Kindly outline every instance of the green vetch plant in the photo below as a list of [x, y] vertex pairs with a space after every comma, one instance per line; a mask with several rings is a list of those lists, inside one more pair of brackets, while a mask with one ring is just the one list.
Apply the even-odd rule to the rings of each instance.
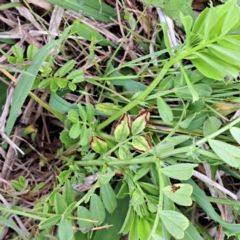
[[[21, 215], [39, 220], [39, 239], [44, 236], [52, 236], [57, 225], [59, 239], [105, 239], [120, 238], [120, 234], [128, 234], [129, 240], [180, 239], [202, 239], [203, 227], [191, 224], [189, 210], [194, 200], [214, 221], [220, 224], [228, 235], [239, 235], [239, 224], [225, 223], [210, 204], [217, 201], [207, 197], [203, 191], [191, 180], [194, 170], [200, 163], [210, 163], [213, 178], [218, 167], [234, 177], [239, 176], [235, 169], [239, 170], [239, 148], [235, 145], [240, 142], [240, 119], [237, 118], [224, 125], [219, 119], [234, 111], [233, 96], [229, 96], [222, 87], [233, 88], [239, 94], [239, 83], [227, 83], [225, 77], [237, 78], [239, 71], [240, 38], [237, 32], [240, 27], [240, 10], [235, 1], [224, 4], [215, 8], [211, 7], [204, 10], [195, 21], [190, 16], [179, 14], [186, 33], [186, 42], [172, 52], [166, 33], [166, 26], [161, 24], [166, 48], [153, 56], [160, 56], [167, 51], [170, 57], [159, 60], [159, 66], [145, 65], [141, 62], [151, 57], [136, 59], [117, 68], [115, 62], [109, 62], [104, 75], [96, 62], [94, 63], [101, 77], [88, 81], [99, 88], [100, 95], [105, 97], [110, 102], [74, 106], [57, 96], [62, 87], [74, 91], [84, 78], [82, 70], [74, 70], [75, 61], [69, 61], [53, 74], [50, 66], [47, 71], [40, 69], [41, 81], [38, 86], [48, 88], [52, 97], [63, 105], [66, 116], [63, 121], [65, 128], [60, 135], [63, 145], [56, 155], [65, 163], [59, 172], [58, 182], [53, 192], [31, 210]], [[137, 83], [130, 78], [149, 77], [143, 74], [131, 76], [131, 66], [142, 66], [140, 73], [147, 67], [157, 73], [155, 79], [147, 86], [141, 82]], [[88, 173], [99, 174], [88, 193], [82, 192], [74, 187], [83, 180]], [[85, 38], [93, 42], [90, 57], [94, 56], [95, 43], [102, 43], [109, 47], [108, 41], [90, 29], [91, 34], [86, 34]], [[9, 60], [13, 62], [22, 61], [22, 55], [17, 47], [14, 51], [14, 57]], [[17, 190], [21, 190], [25, 183], [24, 178], [11, 182]], [[0, 209], [5, 212], [20, 214], [19, 209]], [[234, 203], [229, 199], [217, 199], [222, 203]], [[118, 89], [128, 90], [123, 96], [118, 93]], [[208, 144], [211, 149], [207, 150], [202, 149], [203, 144]], [[174, 63], [179, 63], [179, 69], [171, 69]], [[110, 228], [109, 231], [97, 232], [100, 228]], [[78, 27], [86, 28], [86, 26], [75, 23]], [[226, 98], [231, 103], [225, 105]], [[110, 125], [116, 120], [115, 126]], [[133, 30], [135, 23], [131, 22]], [[48, 46], [53, 47], [57, 42]]]

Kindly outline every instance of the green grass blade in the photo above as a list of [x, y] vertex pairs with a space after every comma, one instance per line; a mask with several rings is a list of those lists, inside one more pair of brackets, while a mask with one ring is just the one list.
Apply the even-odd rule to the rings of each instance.
[[71, 28], [71, 26], [67, 28], [66, 28], [62, 35], [59, 39], [54, 41], [47, 44], [39, 50], [39, 51], [34, 57], [32, 65], [28, 68], [26, 72], [22, 74], [18, 82], [14, 91], [12, 102], [12, 106], [10, 112], [5, 131], [7, 135], [9, 135], [11, 131], [18, 116], [18, 114], [22, 106], [30, 91], [33, 84], [38, 71], [46, 57], [50, 51], [52, 49], [56, 46], [59, 45], [65, 39]]
[[240, 224], [231, 224], [224, 221], [222, 219], [217, 213], [209, 201], [205, 193], [198, 187], [194, 181], [190, 179], [191, 180], [183, 181], [193, 186], [193, 192], [192, 196], [193, 196], [195, 200], [198, 204], [212, 219], [220, 224], [226, 229], [233, 233], [240, 233]]
[[17, 7], [21, 6], [23, 5], [19, 2], [12, 2], [14, 3], [10, 3], [4, 4], [0, 6], [0, 10], [4, 10]]
[[7, 219], [1, 216], [0, 217], [0, 224], [4, 226], [6, 226], [12, 229], [17, 232], [18, 236], [22, 238], [21, 239], [25, 240], [29, 239], [23, 235], [21, 231], [12, 219], [10, 220]]
[[98, 0], [51, 0], [47, 0], [47, 2], [54, 4], [62, 8], [68, 9], [80, 13], [84, 15], [92, 18], [96, 20], [107, 22], [112, 22], [111, 18], [116, 19], [116, 12], [113, 8], [102, 2]]

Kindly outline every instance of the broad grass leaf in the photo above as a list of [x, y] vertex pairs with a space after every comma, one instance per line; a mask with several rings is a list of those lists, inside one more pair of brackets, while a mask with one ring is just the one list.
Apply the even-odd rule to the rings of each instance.
[[12, 229], [18, 234], [17, 236], [22, 239], [24, 240], [28, 240], [29, 238], [30, 237], [26, 237], [23, 233], [23, 230], [19, 228], [12, 218], [8, 219], [6, 217], [0, 216], [1, 231], [2, 233], [3, 228], [2, 230], [3, 226], [8, 227]]
[[193, 189], [191, 185], [187, 184], [175, 184], [173, 185], [164, 187], [163, 189], [163, 193], [174, 202], [178, 204], [178, 205], [187, 206], [191, 206], [192, 204], [192, 200], [190, 196], [191, 196]]
[[240, 148], [229, 144], [218, 140], [211, 140], [210, 138], [209, 143], [214, 152], [226, 163], [231, 166], [236, 168], [240, 168]]
[[49, 102], [49, 106], [52, 107], [52, 108], [60, 113], [66, 113], [70, 111], [71, 110], [76, 110], [77, 112], [78, 108], [77, 106], [70, 103], [65, 100], [61, 97], [55, 93], [51, 93]]
[[183, 215], [175, 211], [167, 210], [162, 210], [160, 214], [160, 219], [161, 217], [162, 222], [170, 234], [177, 239], [179, 239], [183, 238], [184, 234], [184, 230], [188, 227], [189, 223], [188, 219]]
[[97, 20], [107, 22], [112, 22], [111, 18], [116, 19], [116, 10], [111, 7], [108, 5], [98, 0], [74, 0], [76, 1], [70, 0], [47, 0], [47, 2], [49, 2], [58, 6], [59, 7], [63, 8], [77, 12], [94, 19]]
[[230, 130], [230, 132], [234, 138], [238, 143], [239, 145], [240, 143], [240, 128], [235, 127], [231, 127]]
[[5, 131], [7, 135], [9, 135], [11, 131], [18, 116], [20, 110], [31, 89], [35, 79], [40, 67], [41, 67], [43, 62], [51, 50], [58, 45], [60, 45], [63, 40], [65, 39], [69, 32], [72, 26], [68, 26], [64, 31], [59, 39], [51, 42], [42, 47], [39, 51], [34, 57], [33, 61], [30, 67], [28, 68], [26, 72], [22, 74], [15, 88], [12, 100], [12, 105], [6, 126]]
[[51, 226], [58, 224], [61, 219], [61, 215], [54, 215], [40, 222], [39, 227], [41, 230], [45, 229], [49, 227], [53, 227]]
[[89, 210], [82, 206], [79, 206], [77, 209], [77, 217], [79, 218], [78, 220], [78, 224], [80, 228], [84, 228], [89, 229], [93, 228], [94, 224], [92, 223], [94, 222], [86, 221], [87, 220], [91, 220], [93, 221], [93, 219], [92, 215]]
[[211, 117], [209, 117], [204, 123], [203, 127], [203, 131], [204, 137], [211, 135], [213, 133], [219, 129], [222, 123], [221, 122], [219, 119], [213, 116]]
[[116, 45], [110, 42], [104, 37], [96, 30], [85, 24], [79, 23], [78, 19], [77, 21], [75, 21], [73, 25], [72, 32], [73, 33], [78, 34], [76, 35], [80, 36], [89, 41], [91, 41], [93, 35], [94, 36], [95, 36], [97, 44], [104, 46], [116, 46]]
[[148, 239], [148, 238], [150, 235], [152, 228], [152, 227], [149, 222], [148, 222], [146, 218], [141, 218], [143, 219], [140, 219], [138, 227], [138, 233], [140, 240], [144, 240]]
[[193, 173], [193, 169], [198, 166], [197, 164], [183, 163], [179, 163], [181, 164], [177, 164], [166, 167], [161, 170], [163, 174], [171, 178], [181, 180], [185, 180], [190, 179]]
[[157, 100], [158, 111], [160, 116], [165, 123], [169, 123], [173, 121], [173, 113], [170, 106], [160, 97], [158, 97]]
[[72, 240], [74, 234], [73, 231], [73, 227], [70, 220], [65, 218], [66, 219], [61, 219], [60, 224], [59, 222], [58, 235], [60, 240]]
[[192, 185], [193, 189], [193, 193], [192, 195], [197, 203], [210, 218], [217, 222], [225, 229], [231, 232], [232, 233], [239, 233], [240, 225], [240, 224], [236, 224], [228, 223], [222, 220], [222, 219], [215, 210], [209, 201], [208, 197], [206, 195], [197, 185], [193, 180], [190, 179], [184, 182]]
[[[194, 225], [190, 222], [189, 221], [189, 225], [185, 231], [184, 229], [184, 237], [180, 240], [203, 240], [202, 236], [200, 234]], [[177, 208], [176, 210], [179, 212], [180, 212]]]
[[104, 221], [106, 215], [104, 206], [102, 201], [98, 195], [94, 194], [93, 194], [90, 199], [90, 212], [92, 215], [94, 219], [92, 219], [98, 222], [94, 223], [97, 227], [98, 226]]
[[102, 184], [100, 189], [101, 195], [102, 200], [105, 207], [109, 213], [112, 213], [115, 209], [117, 206], [117, 199], [114, 191], [109, 183], [105, 183], [107, 184]]

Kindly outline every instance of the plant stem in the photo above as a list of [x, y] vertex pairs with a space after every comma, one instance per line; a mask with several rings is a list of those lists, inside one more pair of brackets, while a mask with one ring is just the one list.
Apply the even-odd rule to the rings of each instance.
[[46, 103], [36, 96], [34, 93], [30, 92], [29, 91], [29, 95], [42, 106], [47, 110], [50, 112], [57, 118], [62, 122], [64, 122], [66, 118], [66, 117], [63, 116], [63, 115], [56, 111], [52, 108]]
[[163, 210], [163, 193], [162, 189], [164, 188], [164, 180], [163, 175], [161, 171], [161, 167], [160, 160], [161, 159], [155, 158], [155, 163], [159, 178], [159, 195], [158, 210], [156, 214], [156, 215], [153, 227], [150, 235], [148, 239], [149, 240], [154, 233], [156, 233], [157, 226], [159, 221], [161, 211]]
[[17, 214], [18, 215], [28, 217], [32, 219], [35, 219], [41, 221], [46, 219], [46, 218], [39, 216], [35, 214], [32, 214], [21, 211], [16, 210], [3, 207], [0, 207], [0, 211], [4, 213], [4, 212], [9, 213]]
[[211, 139], [215, 137], [228, 130], [235, 125], [240, 122], [240, 117], [237, 118], [222, 128], [210, 135], [204, 138], [203, 138], [195, 143], [196, 146], [199, 146]]
[[128, 104], [118, 112], [97, 126], [97, 130], [99, 131], [110, 124], [112, 122], [117, 119], [122, 115], [130, 110], [134, 107], [140, 103], [138, 102], [144, 101], [147, 96], [151, 93], [163, 78], [168, 71], [168, 70], [174, 63], [174, 59], [166, 63], [165, 64], [162, 69], [161, 71], [145, 91], [141, 94], [134, 100]]

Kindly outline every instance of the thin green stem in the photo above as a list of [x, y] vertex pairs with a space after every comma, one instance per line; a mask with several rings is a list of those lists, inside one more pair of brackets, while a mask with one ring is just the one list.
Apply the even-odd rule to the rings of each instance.
[[22, 216], [28, 217], [32, 219], [40, 220], [41, 221], [46, 219], [46, 218], [41, 217], [35, 214], [32, 214], [21, 211], [16, 210], [3, 207], [0, 207], [0, 211], [3, 212], [16, 214]]
[[203, 43], [201, 43], [197, 46], [191, 49], [183, 51], [181, 53], [164, 64], [162, 69], [160, 73], [159, 73], [153, 81], [143, 93], [141, 94], [134, 100], [128, 104], [120, 111], [109, 118], [100, 124], [98, 125], [97, 129], [98, 131], [104, 128], [117, 119], [122, 115], [133, 108], [134, 107], [140, 103], [138, 102], [144, 101], [146, 98], [155, 88], [163, 78], [166, 74], [172, 65], [186, 58], [192, 54], [202, 49], [203, 49], [210, 44], [219, 40], [219, 37]]
[[164, 180], [163, 175], [161, 171], [161, 167], [160, 160], [157, 158], [155, 158], [155, 163], [159, 178], [159, 195], [158, 210], [156, 214], [156, 215], [153, 227], [150, 235], [148, 239], [149, 240], [154, 233], [156, 233], [157, 226], [159, 221], [161, 211], [163, 210], [163, 191], [162, 191], [164, 187]]
[[222, 128], [210, 135], [204, 138], [203, 138], [195, 143], [196, 146], [199, 146], [211, 139], [214, 138], [224, 132], [228, 130], [235, 125], [240, 122], [240, 117], [238, 117], [238, 118], [234, 120]]
[[50, 112], [57, 118], [62, 122], [64, 122], [66, 118], [66, 117], [63, 116], [63, 115], [56, 111], [52, 108], [46, 103], [36, 96], [34, 93], [30, 92], [29, 91], [29, 95], [42, 106], [47, 110]]

